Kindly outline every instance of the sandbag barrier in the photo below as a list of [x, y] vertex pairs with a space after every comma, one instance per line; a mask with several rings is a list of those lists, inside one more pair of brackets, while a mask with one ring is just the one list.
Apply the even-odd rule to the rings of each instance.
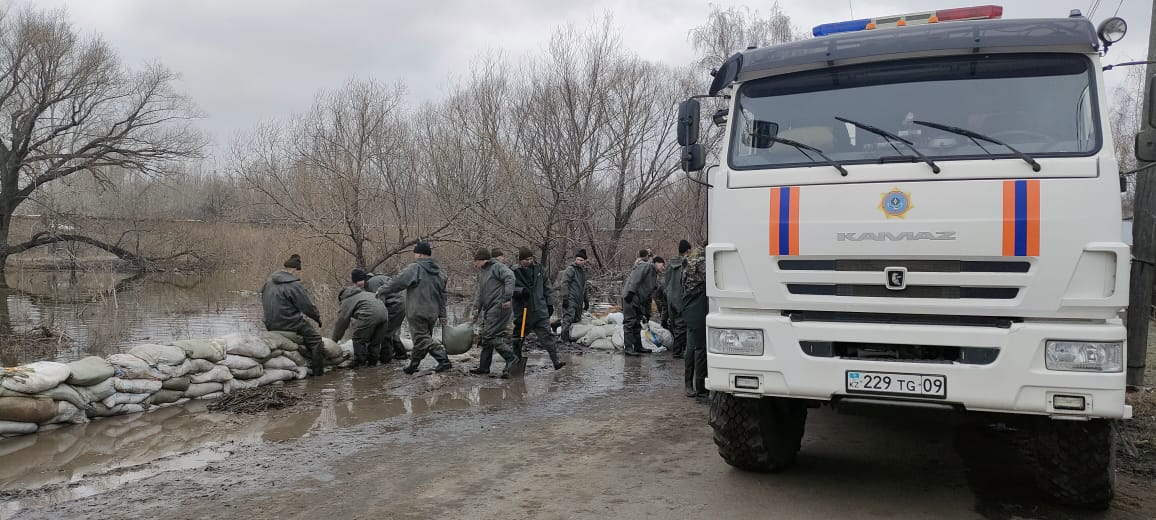
[[[570, 335], [578, 344], [597, 350], [611, 351], [624, 349], [624, 336], [623, 317], [622, 313], [611, 313], [603, 318], [597, 318], [586, 312], [579, 322], [571, 326]], [[642, 347], [653, 352], [664, 352], [673, 346], [673, 333], [652, 320], [641, 332]]]
[[[279, 332], [262, 332], [254, 334], [240, 333], [207, 340], [183, 340], [164, 345], [154, 344], [137, 345], [126, 352], [104, 358], [93, 356], [69, 363], [42, 361], [0, 370], [0, 437], [24, 435], [89, 421], [96, 418], [133, 413], [184, 402], [190, 399], [214, 399], [241, 389], [257, 387], [307, 377], [309, 355], [299, 335]], [[324, 338], [326, 366], [343, 366], [352, 355], [347, 347]]]

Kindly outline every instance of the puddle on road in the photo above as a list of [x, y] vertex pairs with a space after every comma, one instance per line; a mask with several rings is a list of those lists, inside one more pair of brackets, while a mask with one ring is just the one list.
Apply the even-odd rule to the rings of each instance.
[[454, 410], [482, 409], [536, 399], [556, 392], [596, 394], [645, 383], [664, 360], [641, 362], [607, 354], [595, 353], [571, 357], [567, 369], [556, 373], [542, 364], [528, 366], [526, 378], [513, 380], [441, 374], [413, 377], [401, 375], [400, 365], [333, 372], [324, 377], [287, 383], [286, 387], [305, 395], [305, 401], [292, 409], [251, 416], [207, 411], [208, 402], [192, 401], [143, 413], [106, 418], [43, 433], [0, 440], [0, 496], [8, 495], [8, 501], [0, 503], [0, 519], [24, 509], [39, 508], [104, 492], [166, 471], [196, 469], [228, 455], [217, 447], [227, 443], [245, 444], [286, 441], [391, 418]]

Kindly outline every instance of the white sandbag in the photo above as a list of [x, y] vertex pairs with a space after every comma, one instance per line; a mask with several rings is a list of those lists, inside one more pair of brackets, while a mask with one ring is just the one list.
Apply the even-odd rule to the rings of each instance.
[[294, 379], [301, 380], [305, 379], [308, 377], [310, 370], [306, 367], [302, 366], [294, 369], [295, 375]]
[[238, 333], [224, 336], [219, 339], [225, 343], [228, 354], [244, 356], [261, 359], [266, 359], [270, 357], [271, 351], [269, 344], [258, 335], [250, 334]]
[[307, 366], [309, 364], [307, 359], [301, 354], [297, 352], [285, 352], [282, 356], [290, 360], [299, 367]]
[[624, 324], [624, 314], [621, 312], [613, 312], [615, 313], [610, 313], [604, 318], [607, 323], [612, 323], [622, 325], [620, 324]]
[[161, 373], [144, 361], [137, 357], [129, 354], [112, 354], [107, 359], [117, 370], [117, 376], [122, 378], [133, 379], [152, 379], [163, 380], [169, 378]]
[[63, 424], [81, 424], [89, 421], [85, 411], [66, 401], [60, 401], [57, 403], [58, 411], [57, 415], [48, 423]]
[[615, 350], [615, 346], [613, 342], [610, 338], [603, 338], [596, 340], [589, 345], [591, 349], [609, 351]]
[[87, 386], [81, 386], [75, 387], [76, 391], [86, 403], [90, 403], [99, 402], [114, 394], [116, 391], [110, 378], [95, 385]]
[[276, 382], [293, 380], [297, 373], [294, 371], [275, 369], [267, 369], [264, 373], [257, 381], [257, 386], [264, 386]]
[[199, 399], [204, 399], [208, 400], [213, 399], [217, 399], [223, 397], [224, 397], [225, 393], [223, 392], [217, 392], [209, 394], [200, 397]]
[[226, 382], [223, 387], [223, 392], [227, 394], [240, 390], [248, 389], [257, 387], [259, 379], [250, 379], [246, 380], [238, 379], [233, 379]]
[[129, 350], [128, 354], [132, 355], [144, 361], [148, 364], [153, 366], [164, 365], [179, 365], [185, 362], [187, 357], [184, 351], [179, 347], [168, 345], [143, 344], [136, 346]]
[[228, 355], [222, 363], [225, 366], [232, 370], [248, 370], [260, 366], [260, 362], [252, 358], [238, 355]]
[[155, 367], [156, 371], [164, 375], [164, 379], [168, 379], [178, 377], [183, 377], [191, 372], [192, 364], [187, 360], [178, 365], [158, 365]]
[[188, 375], [206, 373], [218, 365], [215, 362], [204, 359], [190, 359], [189, 361], [190, 369]]
[[663, 327], [657, 322], [652, 321], [648, 323], [650, 331], [654, 337], [653, 342], [657, 345], [670, 348], [673, 344], [673, 333], [669, 330]]
[[0, 435], [18, 435], [35, 433], [39, 430], [39, 425], [35, 423], [31, 423], [7, 421], [0, 421]]
[[285, 356], [277, 356], [262, 364], [266, 371], [271, 369], [288, 370], [295, 370], [299, 365]]
[[262, 338], [269, 345], [271, 349], [276, 350], [297, 352], [301, 346], [292, 339], [282, 334], [267, 331], [258, 333], [258, 336]]
[[580, 324], [572, 324], [570, 331], [570, 336], [573, 338], [584, 338], [589, 332], [592, 326], [590, 325], [584, 324], [578, 323]]
[[202, 373], [192, 375], [189, 379], [192, 384], [198, 384], [212, 382], [224, 382], [233, 379], [233, 375], [228, 367], [221, 365], [214, 365], [213, 369]]
[[224, 359], [227, 353], [227, 348], [224, 342], [216, 339], [200, 339], [196, 340], [182, 340], [173, 342], [172, 344], [183, 350], [188, 358], [193, 359], [203, 359], [215, 363]]
[[190, 384], [189, 388], [184, 393], [184, 397], [197, 398], [216, 392], [221, 392], [224, 388], [224, 384], [217, 382], [209, 382], [211, 383]]
[[[346, 355], [346, 351], [340, 345], [328, 338], [323, 338], [323, 349], [324, 357], [328, 360], [345, 359]], [[350, 342], [350, 349], [352, 349]]]
[[243, 379], [243, 380], [260, 378], [263, 374], [264, 370], [260, 364], [252, 368], [243, 370], [230, 370], [235, 380], [236, 379]]
[[142, 404], [133, 404], [125, 404], [117, 406], [117, 414], [128, 414], [139, 413], [143, 412], [148, 408]]
[[161, 390], [149, 396], [151, 397], [143, 404], [154, 405], [160, 405], [173, 403], [179, 401], [183, 396], [183, 392], [174, 390]]
[[115, 373], [115, 369], [108, 361], [103, 358], [95, 356], [90, 356], [83, 359], [68, 363], [70, 371], [70, 375], [66, 382], [71, 385], [78, 386], [88, 386], [93, 385], [112, 377]]
[[624, 330], [621, 328], [617, 328], [613, 334], [611, 339], [615, 347], [620, 349], [624, 348]]
[[0, 379], [0, 386], [13, 391], [29, 394], [34, 394], [55, 387], [68, 379], [71, 373], [68, 365], [61, 363], [45, 361], [40, 361], [16, 367], [15, 373]]
[[150, 394], [160, 390], [163, 384], [161, 381], [153, 380], [147, 380], [125, 379], [115, 377], [111, 379], [114, 388], [117, 392], [124, 393], [143, 393]]
[[48, 397], [58, 401], [67, 402], [79, 408], [85, 408], [90, 401], [80, 394], [75, 387], [67, 384], [62, 384], [50, 389], [37, 394], [42, 397]]
[[583, 336], [579, 338], [578, 342], [583, 345], [588, 346], [596, 340], [611, 337], [617, 326], [615, 325], [605, 325], [603, 326], [591, 326], [587, 329], [587, 333]]
[[117, 392], [104, 400], [103, 404], [110, 408], [123, 404], [138, 404], [142, 403], [152, 395], [148, 393], [125, 393]]

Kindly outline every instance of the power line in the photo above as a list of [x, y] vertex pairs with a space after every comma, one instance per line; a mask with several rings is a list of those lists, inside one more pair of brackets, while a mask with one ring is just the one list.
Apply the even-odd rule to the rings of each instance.
[[1089, 9], [1088, 13], [1087, 18], [1092, 19], [1095, 13], [1098, 9], [1102, 2], [1102, 0], [1094, 0]]
[[1120, 0], [1116, 9], [1112, 17], [1116, 17], [1121, 9], [1122, 6], [1125, 0]]
[[848, 0], [848, 2], [850, 13], [850, 17], [854, 20], [853, 1], [854, 0]]

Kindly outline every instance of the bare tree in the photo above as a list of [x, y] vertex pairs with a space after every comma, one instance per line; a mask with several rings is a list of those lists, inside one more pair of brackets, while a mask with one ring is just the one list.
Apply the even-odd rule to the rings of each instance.
[[[1121, 172], [1133, 171], [1138, 164], [1135, 158], [1134, 137], [1140, 130], [1143, 114], [1143, 92], [1146, 67], [1138, 66], [1129, 69], [1124, 83], [1114, 90], [1114, 101], [1109, 116], [1109, 124], [1114, 137], [1115, 151]], [[1124, 216], [1131, 217], [1135, 193], [1135, 174], [1126, 177], [1128, 184], [1122, 200]]]
[[746, 6], [723, 9], [714, 4], [706, 22], [690, 31], [691, 42], [699, 56], [699, 66], [705, 70], [719, 67], [729, 56], [750, 46], [762, 47], [784, 43], [805, 37], [794, 28], [790, 18], [776, 0], [766, 17]]
[[90, 237], [71, 234], [39, 233], [20, 243], [9, 243], [13, 215], [24, 202], [31, 201], [42, 187], [85, 171], [100, 180], [109, 168], [123, 168], [149, 175], [160, 175], [174, 162], [198, 156], [205, 142], [192, 128], [189, 120], [197, 115], [190, 101], [173, 91], [175, 74], [155, 63], [135, 72], [124, 67], [112, 49], [100, 38], [84, 38], [78, 35], [63, 12], [9, 7], [0, 13], [0, 114], [11, 123], [0, 128], [0, 274], [8, 257], [38, 246], [64, 241], [82, 241], [137, 262], [145, 259]]

